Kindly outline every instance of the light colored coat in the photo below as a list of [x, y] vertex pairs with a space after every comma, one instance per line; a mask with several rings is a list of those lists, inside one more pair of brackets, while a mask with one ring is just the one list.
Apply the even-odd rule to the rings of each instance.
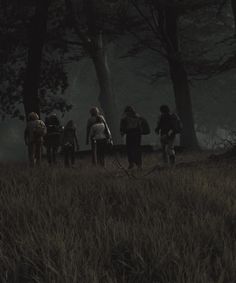
[[104, 123], [97, 123], [95, 124], [91, 127], [89, 135], [90, 139], [99, 140], [105, 139], [107, 138], [105, 132], [105, 127]]

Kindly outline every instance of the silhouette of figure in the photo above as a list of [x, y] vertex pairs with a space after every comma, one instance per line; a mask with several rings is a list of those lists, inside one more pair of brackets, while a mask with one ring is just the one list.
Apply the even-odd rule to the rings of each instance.
[[98, 164], [104, 167], [105, 165], [105, 155], [107, 147], [107, 143], [108, 139], [111, 139], [111, 136], [110, 131], [108, 127], [104, 122], [104, 121], [103, 117], [99, 116], [97, 116], [96, 121], [92, 126], [90, 130], [89, 138], [93, 141], [94, 147], [93, 156], [94, 154], [94, 164]]
[[111, 133], [108, 126], [106, 121], [103, 115], [102, 115], [97, 107], [92, 107], [89, 112], [90, 112], [90, 117], [87, 122], [86, 142], [87, 146], [88, 145], [90, 141], [91, 144], [92, 156], [92, 163], [95, 164], [96, 164], [97, 161], [95, 160], [96, 156], [95, 150], [96, 150], [95, 140], [91, 138], [90, 132], [93, 125], [97, 123], [97, 118], [100, 117], [104, 124], [106, 129], [105, 131], [108, 139], [109, 135], [111, 138]]
[[75, 164], [75, 151], [78, 150], [79, 150], [78, 138], [77, 137], [76, 131], [76, 127], [73, 120], [70, 120], [66, 125], [63, 132], [62, 142], [63, 148], [64, 160], [64, 164], [67, 168], [68, 167]]
[[175, 164], [175, 158], [176, 160], [174, 145], [177, 132], [178, 133], [180, 133], [181, 129], [181, 122], [179, 118], [176, 114], [172, 113], [170, 113], [170, 109], [167, 105], [163, 105], [159, 108], [161, 113], [158, 120], [156, 129], [155, 130], [156, 134], [160, 134], [160, 140], [162, 148], [163, 159], [165, 163], [171, 163], [172, 165]]
[[47, 159], [49, 164], [56, 164], [57, 160], [56, 159], [57, 152], [61, 142], [62, 128], [60, 121], [56, 114], [52, 114], [52, 115], [46, 118], [45, 122], [47, 129], [47, 134], [45, 137], [45, 144], [47, 151]]
[[141, 140], [142, 134], [149, 134], [150, 132], [149, 126], [146, 120], [136, 113], [133, 107], [129, 106], [127, 106], [124, 111], [124, 115], [120, 123], [120, 130], [121, 136], [127, 135], [126, 136], [126, 140], [127, 154], [129, 164], [128, 169], [132, 169], [134, 167], [135, 163], [140, 170], [142, 167], [142, 161]]
[[24, 137], [25, 143], [28, 147], [28, 153], [30, 165], [33, 167], [36, 165], [40, 165], [41, 161], [43, 138], [45, 135], [47, 130], [45, 125], [43, 121], [39, 119], [38, 113], [32, 112], [28, 115], [28, 120], [24, 134]]

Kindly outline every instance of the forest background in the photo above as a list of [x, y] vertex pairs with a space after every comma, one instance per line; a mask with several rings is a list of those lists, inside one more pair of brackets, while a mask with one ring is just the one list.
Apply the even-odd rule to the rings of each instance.
[[[43, 118], [49, 113], [56, 111], [62, 116], [63, 123], [72, 118], [77, 123], [81, 148], [85, 149], [85, 131], [88, 112], [91, 106], [98, 105], [102, 108], [113, 130], [114, 137], [120, 142], [117, 129], [119, 120], [126, 105], [131, 103], [140, 114], [145, 116], [154, 130], [157, 119], [160, 105], [166, 103], [181, 116], [184, 124], [182, 143], [189, 147], [201, 146], [211, 148], [220, 144], [222, 140], [229, 139], [235, 128], [235, 58], [235, 1], [208, 0], [204, 1], [177, 1], [173, 0], [163, 1], [126, 1], [122, 0], [112, 1], [69, 1], [56, 0], [33, 1], [1, 0], [1, 51], [0, 113], [3, 119], [0, 125], [1, 132], [0, 143], [0, 159], [24, 158], [23, 132], [25, 125], [24, 117], [27, 112], [40, 109]], [[144, 144], [156, 145], [157, 138], [154, 133], [144, 138]]]

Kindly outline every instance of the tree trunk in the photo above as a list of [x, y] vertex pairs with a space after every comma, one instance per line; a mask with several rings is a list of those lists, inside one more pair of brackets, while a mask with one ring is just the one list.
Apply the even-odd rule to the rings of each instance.
[[99, 16], [96, 9], [95, 0], [88, 0], [84, 1], [83, 8], [83, 12], [86, 16], [86, 23], [88, 30], [85, 34], [80, 28], [79, 25], [78, 16], [76, 12], [76, 7], [72, 0], [65, 0], [66, 7], [68, 12], [70, 22], [81, 41], [84, 49], [89, 54], [92, 59], [95, 69], [100, 89], [99, 100], [101, 107], [104, 112], [107, 122], [111, 130], [114, 142], [117, 143], [120, 139], [118, 126], [119, 122], [117, 118], [117, 108], [114, 95], [113, 95], [110, 72], [107, 60], [107, 56], [106, 49], [104, 45], [104, 39], [102, 33], [102, 28], [99, 24]]
[[28, 55], [28, 60], [26, 70], [25, 79], [23, 87], [23, 99], [25, 112], [26, 118], [31, 111], [35, 112], [40, 114], [40, 105], [39, 101], [38, 92], [40, 81], [40, 72], [42, 56], [43, 49], [47, 28], [48, 9], [50, 0], [37, 0], [34, 17], [32, 21], [30, 36], [29, 48]]
[[106, 48], [104, 46], [102, 34], [101, 33], [93, 39], [93, 45], [97, 47], [91, 50], [91, 58], [92, 58], [96, 73], [100, 89], [99, 100], [101, 107], [103, 110], [108, 124], [111, 130], [114, 142], [118, 144], [119, 138], [119, 130], [118, 126], [119, 122], [117, 113], [117, 109], [115, 100], [112, 89], [112, 85], [111, 80], [110, 71], [107, 60]]
[[176, 107], [181, 120], [183, 124], [183, 131], [180, 137], [180, 142], [182, 147], [189, 148], [193, 149], [198, 148], [198, 144], [194, 126], [194, 122], [192, 110], [192, 105], [187, 75], [184, 67], [182, 63], [174, 60], [169, 60], [170, 73], [174, 90]]
[[161, 14], [159, 18], [161, 24], [164, 47], [167, 52], [167, 58], [169, 65], [171, 79], [172, 81], [175, 98], [176, 107], [181, 120], [183, 124], [183, 132], [181, 135], [181, 146], [193, 149], [198, 147], [198, 143], [195, 130], [194, 124], [194, 120], [192, 110], [192, 104], [190, 91], [187, 73], [184, 66], [181, 56], [179, 52], [178, 33], [178, 14], [175, 7], [162, 5], [158, 7]]
[[231, 5], [233, 13], [234, 23], [234, 33], [236, 37], [236, 1], [235, 0], [231, 0]]

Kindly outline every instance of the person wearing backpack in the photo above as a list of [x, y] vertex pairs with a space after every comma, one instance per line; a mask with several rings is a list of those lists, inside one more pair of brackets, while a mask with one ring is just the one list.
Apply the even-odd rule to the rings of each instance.
[[31, 112], [28, 116], [28, 120], [25, 131], [24, 136], [25, 143], [28, 147], [28, 154], [29, 158], [30, 166], [34, 167], [36, 165], [40, 165], [41, 161], [43, 138], [46, 134], [47, 131], [45, 123], [41, 120], [39, 118], [38, 114], [34, 112]]
[[70, 167], [72, 164], [72, 167], [75, 163], [75, 152], [79, 150], [79, 147], [78, 140], [76, 132], [76, 128], [75, 124], [73, 120], [70, 120], [66, 125], [63, 132], [62, 143], [62, 150], [64, 157], [64, 163], [65, 167]]
[[63, 129], [61, 125], [60, 121], [56, 114], [53, 114], [48, 117], [46, 117], [45, 122], [47, 129], [47, 135], [46, 135], [44, 140], [47, 152], [47, 159], [49, 164], [56, 164], [57, 160], [56, 161], [56, 156], [60, 145], [61, 143], [61, 138]]
[[159, 108], [161, 113], [158, 120], [157, 126], [155, 130], [156, 134], [160, 135], [160, 140], [162, 148], [163, 158], [163, 159], [165, 163], [169, 163], [173, 165], [175, 164], [176, 156], [174, 146], [176, 135], [180, 133], [182, 128], [182, 125], [180, 120], [178, 116], [174, 113], [170, 113], [170, 109], [167, 105], [163, 105]]
[[141, 139], [142, 135], [146, 135], [150, 133], [150, 129], [148, 124], [146, 120], [138, 114], [136, 112], [132, 106], [127, 106], [124, 111], [124, 115], [120, 122], [120, 131], [122, 138], [125, 134], [126, 136], [126, 141], [127, 155], [129, 164], [128, 169], [132, 169], [136, 163], [137, 168], [142, 170], [142, 160]]
[[94, 146], [92, 151], [94, 163], [96, 166], [97, 164], [103, 167], [105, 167], [105, 157], [108, 145], [108, 141], [112, 143], [112, 139], [110, 130], [108, 126], [104, 121], [103, 117], [99, 116], [97, 116], [95, 123], [91, 126], [89, 136], [89, 138]]
[[[92, 126], [96, 124], [97, 122], [97, 118], [100, 117], [104, 124], [106, 129], [105, 130], [106, 135], [108, 138], [109, 134], [111, 137], [111, 134], [105, 118], [100, 112], [98, 108], [96, 107], [92, 107], [89, 112], [90, 114], [90, 116], [87, 122], [86, 139], [86, 145], [91, 144], [91, 149], [93, 153], [92, 156], [92, 163], [95, 164], [96, 164], [96, 160], [95, 159], [96, 155], [95, 152], [96, 148], [95, 141], [94, 139], [91, 139], [91, 135], [90, 134]], [[108, 142], [108, 139], [107, 140]]]

